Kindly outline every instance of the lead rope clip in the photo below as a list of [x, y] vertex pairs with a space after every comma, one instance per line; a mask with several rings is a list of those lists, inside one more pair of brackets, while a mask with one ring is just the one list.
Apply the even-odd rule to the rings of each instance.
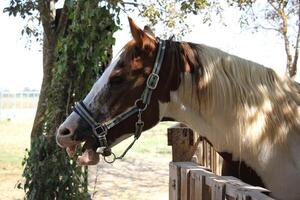
[[141, 109], [139, 109], [138, 114], [138, 120], [135, 125], [135, 132], [134, 136], [137, 140], [140, 136], [142, 131], [143, 131], [144, 123], [142, 120], [142, 117], [141, 117], [143, 110]]

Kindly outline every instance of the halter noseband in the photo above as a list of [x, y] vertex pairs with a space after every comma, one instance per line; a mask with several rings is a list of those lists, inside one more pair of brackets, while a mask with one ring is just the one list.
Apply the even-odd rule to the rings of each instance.
[[[116, 116], [107, 122], [101, 123], [96, 122], [93, 117], [91, 113], [82, 101], [76, 104], [74, 110], [75, 112], [91, 126], [93, 133], [98, 139], [99, 143], [99, 147], [97, 149], [97, 153], [102, 154], [106, 162], [111, 163], [118, 159], [122, 159], [140, 136], [143, 129], [144, 123], [142, 120], [142, 114], [147, 108], [150, 103], [152, 93], [156, 88], [158, 84], [159, 78], [159, 73], [164, 56], [165, 53], [166, 43], [164, 40], [159, 40], [159, 45], [157, 54], [152, 72], [148, 77], [145, 88], [140, 98], [135, 101], [135, 104], [124, 112]], [[108, 146], [106, 136], [109, 130], [118, 124], [136, 113], [138, 119], [135, 124], [134, 140], [118, 158], [115, 155]], [[112, 161], [107, 161], [106, 157], [113, 155]]]

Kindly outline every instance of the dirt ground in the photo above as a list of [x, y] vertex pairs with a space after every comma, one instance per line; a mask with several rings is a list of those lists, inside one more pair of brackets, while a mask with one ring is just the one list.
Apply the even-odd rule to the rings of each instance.
[[168, 172], [170, 157], [166, 155], [165, 156], [159, 155], [155, 158], [146, 156], [143, 158], [130, 158], [121, 161], [117, 161], [112, 165], [103, 162], [97, 166], [90, 167], [89, 178], [90, 193], [93, 194], [95, 183], [96, 173], [97, 177], [96, 192], [93, 199], [102, 200], [128, 200], [126, 199], [135, 200], [164, 200], [168, 199]]
[[[164, 200], [168, 199], [168, 169], [170, 158], [166, 155], [159, 155], [155, 158], [151, 157], [139, 158], [129, 158], [121, 161], [117, 161], [113, 164], [109, 164], [102, 162], [98, 165], [89, 167], [89, 189], [91, 196], [95, 192], [93, 199], [102, 200]], [[0, 200], [23, 200], [24, 194], [22, 190], [14, 188], [18, 181], [21, 181], [20, 170], [6, 169], [11, 173], [1, 174], [0, 181]], [[95, 181], [96, 181], [96, 189], [95, 186]], [[97, 181], [95, 179], [97, 175]]]
[[0, 199], [3, 200], [19, 200], [23, 199], [24, 195], [24, 194], [23, 190], [17, 189], [16, 186], [18, 182], [22, 180], [21, 177], [21, 171], [18, 169], [8, 168], [4, 169], [8, 172], [4, 173], [1, 173], [0, 176]]

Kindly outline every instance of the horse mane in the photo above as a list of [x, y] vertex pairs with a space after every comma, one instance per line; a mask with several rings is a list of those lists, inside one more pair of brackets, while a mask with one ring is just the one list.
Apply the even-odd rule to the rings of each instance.
[[198, 52], [203, 68], [203, 81], [200, 90], [206, 90], [208, 100], [213, 102], [223, 100], [222, 103], [227, 105], [231, 108], [239, 106], [250, 105], [258, 106], [263, 103], [264, 100], [269, 99], [274, 103], [278, 103], [277, 101], [284, 97], [287, 102], [291, 100], [298, 105], [300, 101], [299, 94], [300, 88], [298, 83], [285, 76], [280, 78], [275, 72], [275, 71], [262, 65], [256, 63], [224, 52], [218, 49], [200, 45]]
[[281, 142], [286, 139], [287, 133], [292, 131], [299, 133], [300, 126], [298, 109], [300, 104], [300, 85], [296, 82], [287, 77], [280, 77], [271, 69], [259, 64], [227, 53], [215, 48], [200, 44], [169, 41], [171, 47], [177, 49], [172, 52], [176, 51], [181, 54], [178, 65], [184, 63], [181, 68], [182, 74], [190, 74], [192, 78], [191, 80], [186, 79], [184, 75], [181, 76], [185, 86], [187, 81], [192, 81], [192, 87], [197, 90], [191, 94], [198, 96], [195, 98], [189, 97], [195, 100], [193, 103], [194, 109], [199, 109], [200, 113], [207, 115], [214, 113], [230, 113], [235, 115], [239, 130], [245, 134], [253, 134], [257, 132], [259, 136], [255, 140], [263, 139], [268, 134], [273, 143]]

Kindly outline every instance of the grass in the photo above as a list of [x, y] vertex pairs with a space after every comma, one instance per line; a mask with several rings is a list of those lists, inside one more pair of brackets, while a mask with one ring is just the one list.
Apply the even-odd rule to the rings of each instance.
[[[161, 122], [161, 123], [150, 130], [147, 131], [142, 133], [141, 137], [137, 140], [135, 144], [132, 148], [128, 153], [128, 157], [133, 157], [146, 156], [144, 155], [151, 156], [155, 156], [158, 154], [166, 154], [166, 155], [171, 153], [171, 147], [167, 145], [167, 128], [173, 125], [173, 123], [169, 122]], [[127, 147], [133, 140], [133, 137], [130, 137], [113, 148], [113, 152], [114, 152], [118, 155], [120, 155]]]
[[[32, 122], [30, 121], [23, 122], [7, 121], [0, 121], [0, 174], [2, 174], [8, 169], [22, 169], [21, 164], [25, 153], [25, 149], [29, 147], [30, 141], [30, 133]], [[132, 148], [128, 154], [128, 156], [143, 156], [147, 153], [147, 156], [154, 156], [157, 154], [170, 154], [171, 150], [171, 147], [167, 146], [167, 133], [166, 129], [173, 124], [169, 122], [162, 122], [157, 126], [152, 129], [147, 131], [142, 134], [140, 138]], [[132, 137], [114, 147], [113, 150], [118, 155], [122, 153], [127, 147], [133, 139]]]
[[21, 164], [24, 155], [20, 154], [16, 154], [12, 152], [9, 152], [9, 150], [1, 149], [0, 152], [0, 163], [1, 161], [0, 167], [1, 165], [0, 172], [1, 175], [2, 170], [1, 170], [3, 167], [4, 171], [9, 165], [9, 168], [21, 168]]
[[30, 134], [32, 123], [31, 121], [20, 122], [6, 121], [0, 121], [0, 139], [1, 137], [0, 144], [0, 174], [4, 173], [5, 169], [9, 166], [9, 168], [17, 169], [21, 169], [22, 168], [21, 164], [24, 156], [25, 150], [25, 149], [29, 147], [30, 141]]

